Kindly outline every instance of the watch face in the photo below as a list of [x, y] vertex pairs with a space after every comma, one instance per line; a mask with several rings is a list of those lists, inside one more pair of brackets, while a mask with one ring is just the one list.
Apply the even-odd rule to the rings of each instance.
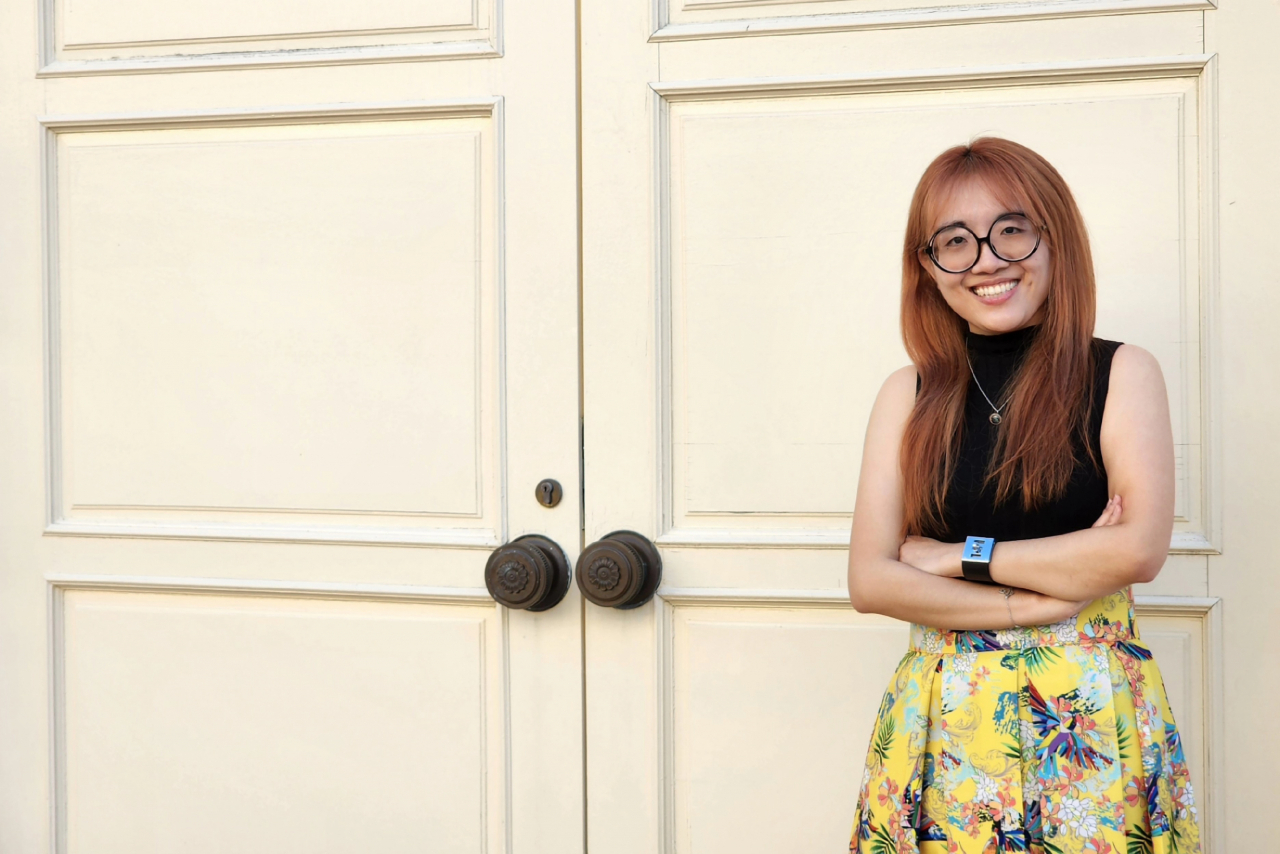
[[970, 537], [966, 539], [962, 555], [962, 574], [966, 580], [994, 583], [990, 575], [989, 567], [991, 556], [995, 542], [991, 537]]
[[967, 537], [963, 557], [964, 561], [989, 562], [994, 544], [994, 539], [983, 537]]

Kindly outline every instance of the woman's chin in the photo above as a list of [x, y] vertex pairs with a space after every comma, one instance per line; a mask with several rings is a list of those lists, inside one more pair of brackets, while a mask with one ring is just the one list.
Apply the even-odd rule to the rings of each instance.
[[1036, 324], [1039, 319], [1022, 312], [1009, 312], [1002, 311], [978, 314], [964, 318], [968, 321], [970, 331], [976, 334], [987, 335], [996, 335], [1015, 331]]

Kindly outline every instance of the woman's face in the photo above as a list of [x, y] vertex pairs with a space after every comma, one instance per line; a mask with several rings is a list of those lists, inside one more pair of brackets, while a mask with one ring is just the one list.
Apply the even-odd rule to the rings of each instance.
[[[925, 251], [918, 253], [919, 261], [935, 282], [941, 294], [951, 308], [968, 323], [969, 330], [977, 334], [989, 335], [1012, 331], [1038, 323], [1043, 319], [1044, 305], [1050, 285], [1050, 250], [1043, 238], [1032, 255], [1020, 261], [1008, 262], [998, 258], [984, 241], [977, 263], [965, 273], [949, 273], [936, 266]], [[944, 226], [961, 223], [979, 237], [988, 235], [993, 223], [1005, 213], [1017, 212], [998, 200], [981, 180], [973, 179], [958, 185], [940, 205], [930, 231], [931, 235]]]

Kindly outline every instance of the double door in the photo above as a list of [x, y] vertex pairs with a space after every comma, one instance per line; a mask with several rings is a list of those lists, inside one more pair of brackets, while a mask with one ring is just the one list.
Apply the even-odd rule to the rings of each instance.
[[[1209, 846], [1249, 848], [1254, 823], [1227, 821], [1262, 789], [1267, 747], [1229, 763], [1231, 663], [1259, 641], [1257, 621], [1221, 622], [1224, 601], [1251, 616], [1264, 569], [1249, 558], [1269, 533], [1240, 516], [1231, 573], [1223, 573], [1224, 514], [1268, 471], [1238, 464], [1223, 442], [1236, 389], [1221, 368], [1268, 355], [1224, 284], [1262, 269], [1243, 251], [1264, 203], [1247, 170], [1269, 168], [1250, 92], [1265, 96], [1269, 12], [1187, 0], [947, 2], [719, 0], [255, 4], [41, 0], [0, 10], [0, 138], [3, 449], [0, 454], [0, 848], [11, 852], [414, 851], [522, 854], [837, 851], [846, 846], [872, 719], [907, 637], [904, 625], [848, 607], [844, 555], [866, 417], [881, 379], [907, 360], [896, 335], [901, 234], [913, 183], [936, 152], [986, 132], [1036, 147], [1066, 175], [1088, 220], [1099, 274], [1099, 335], [1141, 344], [1159, 357], [1169, 384], [1178, 454], [1178, 522], [1165, 571], [1139, 594], [1144, 636], [1157, 651], [1187, 748]], [[528, 534], [551, 540], [575, 579], [541, 611], [497, 605], [490, 589], [524, 590], [537, 559], [502, 563], [493, 554]], [[599, 545], [622, 529], [653, 545], [644, 563], [662, 582], [625, 608], [607, 607], [634, 554]], [[1238, 452], [1266, 447], [1263, 427], [1236, 424]], [[560, 484], [561, 500], [545, 507], [544, 479]]]

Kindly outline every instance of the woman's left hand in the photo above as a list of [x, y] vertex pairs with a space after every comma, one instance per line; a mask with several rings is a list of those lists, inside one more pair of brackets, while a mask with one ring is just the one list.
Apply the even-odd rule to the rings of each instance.
[[962, 564], [963, 543], [944, 543], [927, 537], [908, 536], [899, 548], [899, 561], [936, 576], [943, 577], [963, 577]]

